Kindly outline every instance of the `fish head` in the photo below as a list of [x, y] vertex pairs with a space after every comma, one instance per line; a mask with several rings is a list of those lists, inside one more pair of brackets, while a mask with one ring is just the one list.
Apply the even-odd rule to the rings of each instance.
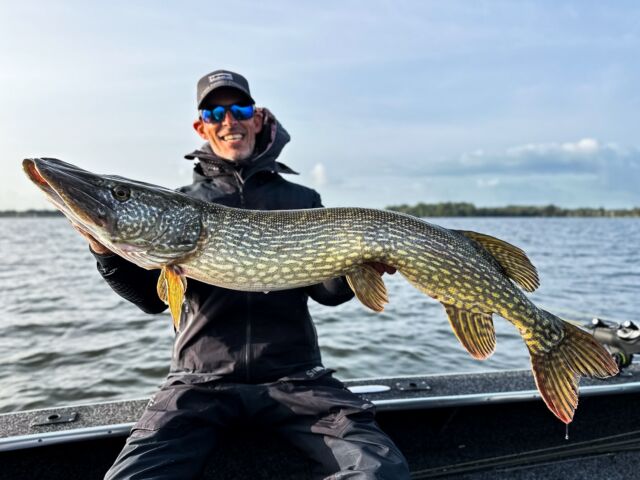
[[196, 250], [202, 232], [201, 213], [198, 202], [185, 195], [166, 188], [121, 177], [96, 174], [59, 160], [48, 158], [36, 158], [23, 160], [23, 169], [32, 182], [40, 188], [55, 207], [62, 211], [71, 221], [84, 229], [107, 247], [143, 268], [157, 268], [169, 264], [177, 264]]

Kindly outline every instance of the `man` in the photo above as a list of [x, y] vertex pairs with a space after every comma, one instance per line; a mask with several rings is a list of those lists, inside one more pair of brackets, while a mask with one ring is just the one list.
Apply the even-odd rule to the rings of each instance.
[[[141, 418], [134, 427], [123, 450], [107, 474], [106, 479], [145, 478], [194, 479], [202, 472], [209, 454], [222, 440], [222, 430], [238, 420], [254, 420], [270, 426], [302, 450], [317, 463], [317, 477], [401, 479], [409, 477], [406, 461], [393, 443], [374, 422], [373, 405], [348, 391], [322, 364], [315, 331], [307, 306], [308, 296], [325, 305], [337, 305], [354, 297], [344, 279], [337, 278], [315, 286], [265, 294], [227, 290], [190, 280], [181, 314], [182, 331], [176, 335], [170, 372], [164, 384], [151, 400]], [[322, 207], [319, 194], [313, 190], [287, 181], [280, 174], [296, 173], [276, 160], [290, 136], [267, 109], [256, 108], [246, 79], [235, 72], [219, 70], [205, 76], [198, 82], [197, 93], [199, 116], [192, 126], [207, 144], [185, 157], [199, 161], [194, 168], [194, 183], [179, 190], [193, 197], [234, 207], [266, 210]], [[115, 255], [84, 232], [89, 241], [102, 276], [117, 293], [149, 313], [158, 313], [167, 309], [156, 293], [157, 271], [146, 271]], [[375, 264], [377, 271], [393, 273], [391, 267]]]

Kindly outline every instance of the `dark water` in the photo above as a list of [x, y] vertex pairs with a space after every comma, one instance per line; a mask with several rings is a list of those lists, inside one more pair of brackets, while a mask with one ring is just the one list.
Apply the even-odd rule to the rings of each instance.
[[[44, 219], [0, 219], [0, 306], [4, 317], [0, 323], [0, 412], [91, 402], [145, 397], [152, 393], [167, 372], [173, 334], [169, 314], [146, 315], [114, 294], [102, 281], [84, 242], [62, 218]], [[640, 291], [640, 220], [635, 219], [439, 218], [434, 222], [447, 227], [474, 230], [500, 237], [523, 248], [539, 270], [542, 287], [530, 297], [536, 304], [566, 318], [587, 322], [595, 315], [616, 320], [640, 320], [638, 295]], [[416, 291], [399, 276], [385, 277], [391, 301], [382, 315], [369, 312], [356, 301], [334, 308], [311, 304], [326, 365], [336, 369], [342, 378], [528, 368], [528, 354], [514, 327], [497, 316], [495, 321], [498, 338], [497, 352], [484, 363], [472, 359], [459, 344], [450, 329], [442, 305]]]

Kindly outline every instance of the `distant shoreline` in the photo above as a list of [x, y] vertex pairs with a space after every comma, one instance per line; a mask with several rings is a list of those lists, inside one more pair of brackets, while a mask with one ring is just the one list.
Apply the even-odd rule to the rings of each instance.
[[455, 203], [448, 202], [431, 204], [421, 203], [411, 206], [405, 204], [385, 207], [389, 210], [405, 213], [419, 217], [610, 217], [640, 217], [640, 206], [629, 209], [610, 209], [585, 207], [572, 209], [568, 209], [552, 205], [541, 206], [511, 205], [500, 207], [478, 207], [470, 203]]
[[[640, 217], [640, 206], [629, 209], [611, 209], [586, 207], [571, 209], [562, 208], [554, 205], [540, 206], [512, 205], [501, 207], [478, 207], [470, 203], [454, 203], [447, 202], [429, 204], [421, 203], [411, 206], [405, 204], [388, 206], [386, 209], [421, 217], [605, 217], [610, 218], [631, 217], [635, 218]], [[0, 211], [0, 218], [28, 218], [51, 217], [63, 217], [62, 213], [57, 210], [46, 210], [31, 209], [22, 211], [12, 210]]]
[[13, 210], [8, 210], [0, 211], [0, 218], [25, 218], [48, 217], [62, 217], [63, 215], [60, 211], [56, 210], [44, 210], [30, 209], [28, 210], [19, 211]]

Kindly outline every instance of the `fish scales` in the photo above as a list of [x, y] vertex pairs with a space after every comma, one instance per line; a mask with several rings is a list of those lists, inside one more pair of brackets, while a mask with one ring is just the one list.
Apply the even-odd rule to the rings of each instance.
[[[345, 275], [357, 268], [364, 261], [374, 261], [400, 267], [402, 274], [413, 284], [433, 297], [463, 308], [486, 311], [491, 309], [504, 313], [508, 312], [507, 302], [517, 301], [524, 306], [528, 300], [505, 276], [492, 274], [491, 268], [477, 256], [472, 256], [468, 243], [452, 232], [411, 217], [383, 211], [353, 208], [349, 209], [323, 209], [277, 212], [255, 212], [244, 210], [232, 210], [222, 213], [214, 211], [209, 219], [204, 217], [205, 230], [213, 232], [205, 241], [199, 254], [181, 264], [188, 276], [226, 288], [239, 288], [252, 291], [268, 291], [305, 286], [317, 283], [331, 276]], [[488, 293], [487, 285], [493, 285], [493, 293], [501, 292], [489, 307], [484, 300], [483, 292]], [[265, 269], [268, 274], [252, 278], [248, 283], [242, 274]], [[469, 287], [453, 284], [453, 277], [465, 277]], [[253, 261], [238, 265], [236, 258], [248, 258]], [[423, 267], [427, 264], [434, 266], [435, 271]], [[224, 225], [232, 225], [232, 231], [228, 232]], [[525, 319], [521, 326], [525, 327], [529, 322]]]
[[[383, 211], [355, 209], [324, 209], [278, 212], [255, 212], [244, 210], [228, 210], [222, 216], [217, 210], [202, 219], [206, 231], [212, 231], [203, 244], [201, 253], [181, 264], [187, 276], [226, 288], [254, 291], [271, 291], [310, 285], [332, 276], [346, 275], [363, 261], [376, 261], [399, 267], [403, 275], [413, 284], [429, 295], [448, 304], [476, 312], [494, 310], [506, 318], [511, 316], [505, 302], [515, 298], [524, 306], [529, 301], [502, 275], [492, 275], [492, 270], [480, 257], [472, 256], [468, 243], [444, 229], [413, 218]], [[529, 338], [528, 329], [537, 323], [525, 315], [515, 316], [513, 323]], [[549, 322], [543, 321], [544, 326], [538, 330], [543, 337], [535, 343], [551, 348], [554, 341], [544, 338]], [[470, 288], [454, 285], [451, 279], [457, 275], [470, 279]], [[490, 284], [495, 300], [484, 296]], [[426, 262], [435, 267], [435, 273], [422, 267]]]
[[[239, 281], [231, 275], [224, 275], [230, 270], [235, 258], [251, 258], [252, 262], [234, 270], [238, 273], [259, 270], [267, 273], [252, 279], [251, 283], [242, 285], [243, 289], [258, 291], [270, 291], [309, 285], [320, 282], [332, 276], [339, 276], [358, 267], [364, 257], [384, 257], [386, 240], [350, 209], [334, 212], [328, 217], [324, 208], [306, 211], [284, 212], [254, 212], [243, 210], [229, 211], [221, 218], [218, 212], [213, 213], [209, 219], [205, 214], [203, 221], [206, 231], [213, 231], [204, 241], [202, 251], [181, 265], [187, 273], [202, 281], [217, 283], [226, 288], [239, 288]], [[224, 225], [233, 225], [233, 234], [227, 234]], [[253, 233], [256, 241], [249, 241]]]
[[563, 423], [571, 422], [578, 401], [577, 388], [580, 376], [606, 377], [617, 373], [617, 368], [610, 355], [589, 334], [534, 305], [522, 291], [534, 291], [539, 285], [537, 272], [522, 250], [499, 239], [476, 232], [449, 230], [411, 216], [382, 210], [355, 208], [314, 209], [289, 211], [257, 211], [233, 209], [200, 201], [160, 187], [122, 178], [97, 175], [56, 159], [27, 159], [22, 163], [26, 174], [65, 215], [113, 251], [143, 268], [160, 270], [157, 293], [169, 306], [176, 329], [189, 328], [179, 324], [188, 277], [230, 289], [265, 292], [306, 286], [344, 275], [358, 299], [373, 311], [381, 311], [388, 301], [385, 284], [369, 263], [378, 262], [392, 266], [415, 287], [442, 303], [456, 337], [473, 357], [483, 359], [491, 355], [495, 347], [494, 313], [504, 317], [517, 328], [529, 350], [536, 385], [547, 406]]

